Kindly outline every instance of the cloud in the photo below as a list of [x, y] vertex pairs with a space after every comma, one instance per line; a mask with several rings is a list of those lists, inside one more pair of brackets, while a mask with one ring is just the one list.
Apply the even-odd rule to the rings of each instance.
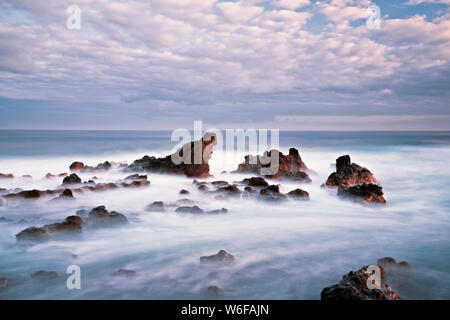
[[295, 10], [306, 6], [310, 4], [310, 0], [277, 0], [279, 1], [274, 1], [273, 4], [275, 7], [279, 7], [284, 9]]
[[410, 0], [405, 4], [410, 5], [417, 5], [427, 3], [444, 4], [450, 5], [450, 0]]

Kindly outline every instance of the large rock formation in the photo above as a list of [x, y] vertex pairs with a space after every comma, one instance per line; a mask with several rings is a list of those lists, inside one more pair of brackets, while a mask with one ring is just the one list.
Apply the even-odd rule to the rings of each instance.
[[339, 157], [336, 161], [336, 172], [334, 172], [330, 175], [325, 183], [325, 187], [341, 187], [346, 188], [364, 183], [369, 184], [375, 184], [377, 183], [372, 173], [366, 168], [360, 166], [354, 163], [352, 163], [349, 155]]
[[229, 266], [233, 264], [235, 259], [235, 257], [224, 250], [220, 250], [217, 254], [209, 256], [204, 256], [200, 257], [200, 261], [201, 265], [220, 265]]
[[338, 188], [338, 195], [344, 197], [349, 198], [366, 203], [387, 203], [383, 196], [382, 187], [378, 185], [374, 175], [366, 168], [351, 162], [349, 154], [336, 159], [336, 171], [332, 173], [321, 187]]
[[206, 133], [202, 139], [187, 143], [173, 154], [162, 158], [157, 158], [153, 156], [145, 156], [141, 159], [136, 160], [126, 169], [130, 171], [146, 171], [158, 173], [177, 174], [184, 174], [189, 177], [195, 177], [204, 178], [210, 176], [208, 163], [213, 152], [213, 148], [217, 143], [215, 133]]
[[339, 283], [329, 287], [324, 288], [321, 293], [321, 300], [401, 300], [401, 297], [397, 294], [394, 291], [388, 284], [383, 283], [383, 277], [381, 277], [382, 282], [379, 289], [376, 288], [372, 289], [368, 288], [367, 281], [371, 274], [367, 271], [368, 266], [366, 266], [357, 271], [351, 271], [343, 276], [342, 280]]
[[[262, 175], [267, 178], [272, 178], [277, 179], [286, 178], [300, 182], [309, 183], [311, 180], [306, 172], [308, 169], [302, 160], [297, 149], [295, 148], [289, 148], [289, 155], [284, 155], [281, 151], [275, 150], [267, 151], [261, 156], [245, 155], [245, 162], [239, 164], [237, 170], [234, 172], [245, 173], [249, 172]], [[265, 174], [264, 170], [270, 168], [271, 164], [274, 165], [271, 161], [271, 157], [278, 155], [278, 169], [275, 168], [274, 172], [270, 174]]]

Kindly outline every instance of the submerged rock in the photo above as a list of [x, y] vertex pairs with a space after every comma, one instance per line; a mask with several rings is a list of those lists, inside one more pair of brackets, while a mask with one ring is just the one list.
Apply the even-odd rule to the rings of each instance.
[[44, 280], [48, 280], [55, 279], [59, 276], [58, 275], [56, 271], [49, 271], [41, 270], [36, 272], [31, 275], [31, 278], [35, 279]]
[[401, 297], [397, 294], [394, 291], [388, 284], [381, 283], [381, 289], [369, 289], [367, 286], [367, 280], [370, 275], [367, 269], [368, 265], [357, 271], [351, 271], [343, 276], [342, 280], [339, 283], [329, 287], [324, 288], [321, 293], [321, 300], [401, 300]]
[[269, 186], [265, 188], [260, 190], [260, 195], [262, 199], [272, 201], [277, 201], [284, 200], [286, 197], [286, 195], [285, 195], [280, 192], [279, 185], [269, 185]]
[[182, 194], [189, 194], [189, 191], [184, 189], [182, 189], [182, 191], [181, 189], [179, 193]]
[[278, 153], [278, 167], [276, 171], [270, 174], [263, 175], [264, 177], [269, 178], [279, 179], [283, 178], [292, 179], [299, 182], [309, 183], [311, 180], [306, 172], [309, 170], [302, 160], [297, 149], [295, 148], [289, 148], [289, 155], [285, 155], [281, 152], [277, 150], [266, 151], [262, 156], [245, 155], [245, 162], [240, 164], [235, 172], [250, 172], [262, 175], [261, 169], [265, 168], [265, 169], [269, 168], [271, 164], [270, 161], [273, 153], [274, 158]]
[[233, 264], [235, 259], [235, 257], [224, 250], [220, 250], [217, 254], [209, 256], [204, 256], [200, 257], [200, 264], [203, 265], [220, 265], [229, 266]]
[[74, 198], [73, 194], [71, 190], [72, 189], [65, 189], [62, 193], [59, 198]]
[[269, 184], [264, 178], [260, 177], [254, 177], [250, 178], [247, 178], [242, 181], [244, 183], [248, 185], [246, 186], [253, 187], [265, 187], [269, 186]]
[[362, 183], [364, 184], [352, 186], [348, 188], [338, 187], [338, 195], [344, 197], [351, 198], [358, 201], [362, 201], [364, 203], [387, 203], [383, 196], [382, 187], [374, 184], [368, 184]]
[[128, 223], [128, 219], [122, 214], [114, 211], [109, 212], [104, 206], [99, 206], [91, 210], [86, 221], [88, 226], [97, 227], [107, 227], [125, 224]]
[[114, 276], [127, 277], [129, 278], [137, 276], [137, 272], [135, 270], [123, 269], [119, 269], [113, 273]]
[[378, 265], [383, 268], [386, 273], [395, 272], [395, 273], [399, 272], [408, 273], [410, 269], [410, 264], [406, 261], [397, 262], [394, 258], [390, 257], [384, 257], [386, 258], [382, 258], [378, 259], [377, 264]]
[[215, 285], [211, 285], [213, 286], [208, 286], [207, 291], [208, 295], [210, 295], [212, 297], [222, 297], [223, 295], [223, 290], [217, 286]]
[[145, 209], [146, 211], [155, 212], [164, 212], [166, 211], [164, 202], [160, 201], [156, 201], [146, 207]]
[[148, 178], [148, 176], [146, 175], [133, 174], [128, 176], [124, 179], [127, 180], [147, 180]]
[[66, 173], [61, 173], [57, 175], [51, 174], [52, 173], [47, 173], [45, 176], [46, 179], [51, 179], [57, 177], [66, 177], [69, 175]]
[[[217, 143], [215, 133], [206, 133], [202, 139], [187, 143], [173, 154], [162, 158], [160, 158], [145, 156], [141, 159], [135, 160], [128, 168], [129, 171], [140, 171], [142, 170], [152, 172], [170, 174], [184, 174], [188, 177], [197, 177], [204, 178], [210, 176], [208, 163], [213, 152], [213, 148]], [[195, 159], [195, 154], [199, 153], [197, 159]], [[177, 163], [174, 163], [174, 158]]]
[[204, 213], [204, 210], [195, 205], [193, 206], [184, 206], [178, 207], [175, 211], [175, 212], [182, 213], [188, 213], [199, 214]]
[[101, 163], [94, 167], [86, 165], [83, 163], [78, 161], [74, 161], [69, 167], [70, 171], [75, 172], [85, 172], [104, 171], [109, 170], [112, 166], [112, 164], [108, 161]]
[[14, 177], [14, 175], [10, 173], [8, 174], [6, 174], [0, 173], [0, 179], [13, 179]]

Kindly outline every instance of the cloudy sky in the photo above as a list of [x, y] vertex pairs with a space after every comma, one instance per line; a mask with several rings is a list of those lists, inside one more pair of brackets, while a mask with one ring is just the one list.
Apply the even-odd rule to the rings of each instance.
[[[304, 130], [450, 130], [450, 0], [419, 0], [379, 1], [333, 0], [316, 1], [304, 0], [251, 0], [229, 1], [207, 0], [41, 0], [0, 0], [0, 128], [49, 129], [155, 129], [193, 128], [193, 120], [202, 120], [205, 127], [230, 128], [271, 128]], [[81, 29], [68, 29], [68, 5], [77, 5], [81, 10]], [[372, 11], [367, 8], [375, 4], [381, 9], [381, 28], [368, 28], [367, 23]]]

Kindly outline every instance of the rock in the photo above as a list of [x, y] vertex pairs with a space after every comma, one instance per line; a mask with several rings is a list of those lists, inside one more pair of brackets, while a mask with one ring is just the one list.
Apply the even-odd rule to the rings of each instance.
[[10, 173], [11, 174], [6, 174], [0, 173], [0, 179], [13, 179], [14, 177], [14, 175]]
[[76, 174], [74, 173], [69, 176], [64, 178], [63, 180], [63, 184], [77, 184], [81, 183], [81, 181], [80, 177]]
[[204, 184], [200, 184], [198, 187], [199, 190], [204, 191], [208, 190], [209, 188]]
[[99, 206], [93, 209], [92, 209], [88, 216], [87, 222], [88, 226], [97, 227], [107, 227], [120, 225], [128, 223], [128, 219], [122, 214], [114, 211], [109, 212], [104, 206]]
[[58, 276], [57, 272], [53, 271], [49, 271], [41, 270], [36, 272], [31, 275], [31, 278], [36, 279], [43, 280], [47, 280], [56, 279]]
[[[307, 183], [312, 182], [306, 172], [309, 170], [303, 162], [299, 154], [298, 150], [294, 148], [289, 148], [289, 155], [285, 155], [281, 152], [277, 150], [266, 151], [262, 156], [256, 156], [249, 155], [245, 156], [245, 162], [240, 164], [235, 172], [250, 172], [258, 174], [261, 174], [261, 168], [270, 168], [270, 159], [273, 152], [278, 153], [279, 164], [278, 169], [274, 174], [264, 175], [264, 177], [278, 179], [284, 178], [293, 179], [299, 182], [303, 182]], [[302, 171], [302, 175], [298, 173]]]
[[223, 214], [228, 213], [228, 209], [224, 208], [220, 209], [214, 210], [211, 211], [208, 211], [209, 214]]
[[82, 171], [80, 170], [84, 169], [84, 163], [76, 161], [71, 164], [69, 168], [70, 168], [70, 171]]
[[332, 173], [328, 178], [324, 185], [324, 186], [329, 187], [340, 187], [347, 188], [364, 183], [369, 184], [377, 184], [377, 183], [372, 173], [366, 168], [360, 166], [354, 163], [351, 163], [350, 156], [347, 155], [339, 157], [336, 161], [336, 172]]
[[279, 185], [269, 185], [269, 186], [265, 188], [260, 190], [260, 196], [265, 200], [274, 201], [278, 201], [282, 200], [286, 198], [286, 196], [280, 192]]
[[[141, 159], [135, 160], [127, 169], [133, 171], [138, 171], [142, 170], [151, 172], [171, 174], [184, 174], [188, 177], [197, 177], [204, 178], [210, 176], [208, 163], [213, 151], [213, 147], [217, 144], [215, 133], [206, 133], [202, 139], [187, 143], [173, 154], [169, 155], [164, 158], [160, 158], [145, 156]], [[194, 153], [195, 149], [199, 151], [199, 163], [195, 164]], [[180, 163], [174, 163], [171, 159], [178, 159]], [[184, 152], [189, 152], [185, 154]]]
[[33, 177], [31, 175], [25, 174], [27, 175], [22, 175], [23, 178], [31, 179]]
[[35, 227], [31, 227], [24, 230], [15, 235], [17, 240], [27, 240], [34, 241], [47, 240], [51, 238], [56, 236], [69, 235], [79, 234], [81, 232], [83, 223], [81, 218], [77, 216], [68, 216], [64, 222], [60, 223], [49, 224], [39, 228]]
[[204, 213], [204, 210], [195, 205], [193, 206], [184, 206], [178, 207], [175, 211], [175, 212], [182, 213], [187, 213], [200, 214]]
[[221, 181], [212, 181], [211, 184], [214, 185], [222, 186], [226, 186], [229, 184], [227, 183], [229, 182], [225, 181], [219, 180]]
[[73, 194], [71, 190], [72, 189], [65, 189], [62, 194], [61, 194], [59, 198], [74, 198]]
[[213, 297], [221, 297], [223, 296], [223, 292], [222, 289], [217, 286], [213, 285], [212, 286], [208, 286], [207, 291], [208, 295], [212, 296]]
[[251, 187], [248, 186], [244, 188], [244, 190], [250, 193], [252, 193], [256, 191]]
[[85, 209], [81, 209], [76, 211], [76, 215], [82, 218], [87, 218], [89, 214], [89, 211]]
[[189, 199], [185, 198], [181, 199], [180, 199], [176, 201], [174, 205], [178, 207], [183, 206], [188, 206], [194, 204], [195, 202]]
[[126, 277], [131, 278], [136, 276], [137, 274], [138, 273], [134, 270], [124, 269], [117, 269], [119, 270], [115, 271], [113, 275], [115, 276]]
[[398, 263], [397, 263], [395, 259], [391, 257], [384, 257], [386, 258], [382, 258], [378, 259], [377, 264], [378, 265], [384, 269], [386, 273], [395, 272], [393, 273], [399, 272], [408, 273], [410, 269], [410, 264], [406, 261], [402, 261]]
[[303, 190], [299, 189], [295, 189], [287, 193], [287, 196], [292, 198], [304, 200], [309, 200], [309, 193]]
[[235, 259], [235, 257], [224, 250], [220, 250], [217, 254], [209, 256], [204, 256], [200, 257], [200, 264], [203, 265], [220, 265], [229, 266], [233, 264]]
[[383, 196], [382, 187], [374, 184], [368, 184], [364, 183], [362, 184], [353, 186], [348, 188], [338, 187], [338, 195], [344, 197], [351, 198], [360, 201], [364, 203], [387, 203]]
[[69, 175], [66, 173], [61, 173], [57, 175], [54, 175], [50, 173], [47, 173], [45, 176], [45, 178], [50, 179], [57, 177], [66, 177]]
[[228, 185], [223, 187], [219, 187], [216, 191], [216, 192], [223, 193], [230, 195], [238, 195], [242, 192], [241, 191], [237, 186], [238, 185], [234, 184], [232, 185]]
[[189, 194], [189, 191], [184, 189], [182, 189], [182, 191], [181, 189], [179, 193], [182, 194]]
[[146, 175], [132, 174], [134, 175], [130, 175], [125, 178], [125, 180], [147, 180], [148, 178], [148, 176]]
[[264, 178], [260, 177], [254, 177], [250, 178], [247, 178], [243, 180], [243, 183], [247, 184], [247, 186], [252, 187], [264, 187], [269, 186], [269, 184]]
[[341, 300], [401, 300], [401, 297], [395, 293], [393, 289], [386, 284], [382, 283], [380, 289], [369, 289], [367, 286], [367, 280], [370, 275], [367, 269], [368, 265], [357, 271], [351, 271], [347, 274], [343, 276], [342, 280], [337, 284], [323, 289], [321, 293], [321, 300], [330, 300], [334, 301]]
[[39, 198], [41, 195], [41, 191], [34, 189], [33, 190], [25, 191], [23, 193], [24, 198], [28, 199], [35, 198]]
[[166, 211], [164, 202], [160, 201], [156, 201], [146, 207], [145, 209], [146, 211], [155, 212], [164, 212]]

